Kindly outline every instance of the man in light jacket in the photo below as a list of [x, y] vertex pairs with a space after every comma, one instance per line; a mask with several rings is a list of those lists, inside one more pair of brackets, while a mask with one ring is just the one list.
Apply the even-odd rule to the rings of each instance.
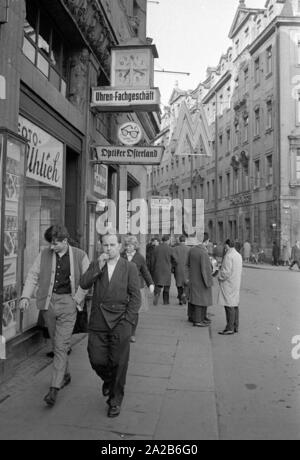
[[227, 240], [225, 244], [225, 254], [218, 278], [220, 288], [218, 300], [218, 304], [225, 306], [225, 310], [227, 323], [225, 330], [218, 333], [221, 335], [233, 335], [234, 333], [238, 333], [239, 323], [239, 314], [240, 292], [243, 264], [242, 257], [236, 249], [234, 241]]
[[41, 311], [52, 341], [54, 353], [52, 381], [49, 391], [44, 400], [48, 406], [54, 406], [59, 390], [70, 383], [71, 377], [68, 368], [68, 352], [77, 314], [77, 309], [81, 310], [87, 292], [79, 287], [80, 278], [89, 267], [89, 261], [85, 252], [68, 244], [69, 233], [64, 226], [55, 225], [46, 230], [44, 237], [49, 244], [49, 248], [43, 249], [36, 259], [28, 274], [22, 294], [19, 307], [23, 311], [29, 308], [29, 301], [37, 287], [36, 302], [37, 308]]

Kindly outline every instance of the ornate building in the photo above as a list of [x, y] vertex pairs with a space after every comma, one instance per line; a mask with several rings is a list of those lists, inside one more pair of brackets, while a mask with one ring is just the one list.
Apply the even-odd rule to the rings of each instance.
[[292, 0], [268, 0], [263, 9], [247, 8], [244, 1], [240, 1], [229, 35], [232, 45], [222, 57], [216, 67], [207, 69], [207, 78], [193, 91], [183, 92], [176, 89], [177, 97], [173, 95], [163, 119], [173, 126], [178, 122], [178, 112], [183, 101], [195, 101], [190, 109], [192, 113], [200, 100], [205, 108], [214, 141], [214, 152], [211, 158], [196, 158], [191, 166], [191, 158], [170, 155], [160, 169], [149, 171], [148, 180], [163, 195], [174, 191], [169, 189], [170, 184], [175, 184], [180, 198], [188, 195], [205, 199], [205, 226], [213, 241], [223, 242], [228, 236], [243, 243], [247, 239], [265, 250], [267, 257], [271, 259], [272, 244], [275, 240], [282, 248], [284, 244], [292, 245], [300, 236], [300, 106], [298, 71], [300, 63], [300, 15], [299, 2]]
[[[8, 354], [13, 358], [20, 349], [27, 351], [32, 349], [24, 345], [26, 339], [36, 339], [36, 328], [37, 314], [33, 300], [31, 309], [21, 316], [17, 309], [17, 302], [25, 277], [35, 257], [45, 243], [43, 236], [45, 229], [55, 223], [65, 223], [73, 240], [89, 253], [90, 258], [94, 258], [97, 248], [96, 222], [99, 210], [99, 199], [110, 198], [118, 202], [118, 191], [128, 191], [133, 198], [146, 198], [146, 171], [144, 166], [95, 165], [93, 145], [116, 145], [118, 126], [128, 120], [139, 121], [144, 129], [146, 142], [150, 143], [159, 131], [159, 119], [156, 113], [99, 113], [91, 108], [91, 87], [110, 86], [111, 47], [135, 39], [144, 44], [150, 43], [146, 36], [147, 0], [20, 0], [16, 2], [8, 2], [0, 0], [0, 172], [5, 186], [0, 194], [1, 205], [0, 234], [4, 245], [0, 249], [0, 318], [2, 322], [0, 332], [8, 343]], [[0, 362], [1, 370], [9, 367], [10, 359]], [[26, 152], [18, 144], [27, 141]]]

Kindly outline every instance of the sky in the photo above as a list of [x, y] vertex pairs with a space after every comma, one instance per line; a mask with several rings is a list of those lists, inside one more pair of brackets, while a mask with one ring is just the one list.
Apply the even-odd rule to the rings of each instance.
[[[176, 82], [178, 82], [179, 88], [184, 90], [196, 88], [200, 81], [204, 80], [206, 76], [206, 69], [210, 66], [214, 67], [218, 65], [220, 58], [232, 44], [228, 36], [236, 12], [239, 5], [239, 0], [157, 0], [159, 4], [148, 2], [148, 15], [147, 36], [153, 38], [159, 54], [159, 59], [155, 59], [155, 68], [159, 70], [163, 69], [171, 71], [188, 72], [191, 76], [155, 72], [155, 86], [159, 87], [161, 92], [163, 105], [167, 105]], [[246, 6], [250, 8], [264, 8], [266, 0], [246, 0]]]

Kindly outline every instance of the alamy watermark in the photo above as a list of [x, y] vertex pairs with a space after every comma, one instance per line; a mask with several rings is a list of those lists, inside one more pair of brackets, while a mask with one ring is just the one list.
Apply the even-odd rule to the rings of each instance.
[[182, 234], [184, 232], [188, 235], [200, 234], [204, 232], [204, 200], [200, 199], [186, 199], [182, 200], [178, 199], [169, 200], [168, 204], [160, 207], [153, 206], [144, 199], [135, 199], [128, 201], [128, 193], [123, 191], [119, 193], [119, 203], [118, 210], [116, 204], [113, 200], [107, 199], [100, 200], [97, 206], [97, 210], [100, 214], [96, 223], [97, 234], [104, 234], [112, 228], [117, 228], [117, 222], [119, 222], [118, 230], [121, 235], [125, 235], [130, 232], [133, 235], [140, 235], [157, 234], [161, 233], [168, 234], [172, 231], [175, 234]]
[[0, 335], [0, 360], [5, 360], [6, 358], [6, 341], [5, 337]]
[[291, 342], [294, 346], [295, 345], [293, 349], [292, 350], [291, 354], [293, 359], [295, 360], [299, 360], [300, 358], [300, 335], [293, 337]]

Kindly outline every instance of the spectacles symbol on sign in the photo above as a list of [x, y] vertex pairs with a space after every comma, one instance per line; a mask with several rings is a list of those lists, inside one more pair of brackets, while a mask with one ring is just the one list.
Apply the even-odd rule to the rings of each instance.
[[131, 123], [127, 123], [123, 125], [119, 128], [119, 139], [123, 144], [128, 145], [134, 145], [138, 144], [141, 140], [143, 135], [142, 130], [138, 124], [133, 122]]

